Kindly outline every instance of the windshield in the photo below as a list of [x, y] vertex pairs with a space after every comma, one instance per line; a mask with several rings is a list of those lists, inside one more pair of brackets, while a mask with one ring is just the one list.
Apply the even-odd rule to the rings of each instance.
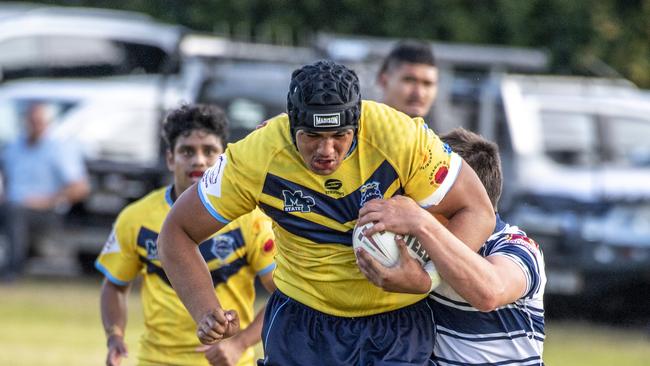
[[650, 166], [650, 119], [610, 116], [586, 113], [551, 111], [543, 111], [541, 115], [541, 123], [544, 152], [554, 161], [559, 164], [568, 165], [588, 166], [605, 164], [623, 167], [628, 166]]
[[278, 63], [231, 61], [222, 61], [213, 65], [208, 76], [208, 80], [203, 86], [198, 100], [203, 103], [212, 103], [218, 105], [226, 111], [230, 122], [230, 141], [237, 141], [245, 136], [263, 121], [285, 111], [286, 103], [286, 95], [291, 73], [298, 66]]
[[2, 74], [2, 79], [12, 79], [28, 77], [91, 77], [112, 76], [132, 74], [154, 74], [164, 72], [169, 62], [169, 57], [164, 50], [153, 46], [107, 39], [77, 36], [30, 36], [26, 37], [8, 39], [0, 43], [0, 70]]

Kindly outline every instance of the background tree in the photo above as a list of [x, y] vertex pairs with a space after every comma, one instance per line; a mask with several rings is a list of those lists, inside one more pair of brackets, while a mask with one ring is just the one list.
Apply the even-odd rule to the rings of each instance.
[[440, 41], [506, 45], [545, 48], [551, 53], [551, 72], [608, 76], [622, 76], [645, 88], [650, 88], [650, 0], [527, 0], [490, 0], [482, 1], [460, 0], [327, 0], [161, 0], [157, 1], [145, 0], [60, 0], [44, 2], [59, 5], [89, 6], [141, 11], [163, 21], [182, 24], [192, 29], [217, 33], [241, 39], [290, 44], [304, 44], [318, 31], [347, 34], [399, 38], [403, 37], [418, 38]]

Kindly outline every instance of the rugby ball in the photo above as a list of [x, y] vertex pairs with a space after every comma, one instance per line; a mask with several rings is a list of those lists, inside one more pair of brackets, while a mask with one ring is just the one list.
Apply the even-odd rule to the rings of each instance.
[[[367, 237], [364, 232], [375, 224], [369, 222], [367, 224], [355, 227], [353, 231], [353, 247], [356, 253], [356, 248], [362, 248], [384, 266], [389, 267], [395, 266], [399, 261], [399, 251], [395, 237], [396, 234], [388, 231], [383, 231]], [[404, 238], [409, 254], [414, 258], [422, 265], [429, 261], [428, 255], [414, 235], [405, 235]]]

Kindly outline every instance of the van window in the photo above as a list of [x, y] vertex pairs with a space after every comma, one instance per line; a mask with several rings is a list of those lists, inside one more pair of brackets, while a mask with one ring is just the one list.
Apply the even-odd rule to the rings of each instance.
[[28, 77], [95, 77], [140, 74], [162, 73], [167, 65], [169, 57], [164, 50], [154, 46], [97, 38], [78, 36], [31, 36], [9, 39], [0, 43], [0, 69], [3, 79], [12, 79]]
[[650, 166], [650, 121], [639, 118], [633, 118], [584, 113], [553, 111], [542, 111], [541, 119], [542, 140], [545, 154], [555, 162], [564, 165], [587, 166], [605, 164], [619, 166]]
[[541, 124], [543, 147], [546, 154], [554, 161], [560, 164], [567, 165], [586, 165], [593, 164], [597, 161], [598, 139], [598, 134], [596, 122], [593, 115], [578, 113], [572, 113], [552, 111], [542, 111], [541, 116]]
[[617, 165], [634, 166], [650, 166], [650, 119], [644, 120], [638, 118], [613, 117], [609, 118], [604, 118], [603, 121], [606, 131], [607, 140], [605, 140], [605, 160]]

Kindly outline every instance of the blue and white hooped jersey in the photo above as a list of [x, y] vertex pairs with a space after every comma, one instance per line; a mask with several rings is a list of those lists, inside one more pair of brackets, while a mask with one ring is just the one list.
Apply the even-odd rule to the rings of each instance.
[[453, 365], [543, 365], [544, 318], [543, 297], [546, 280], [543, 255], [538, 245], [517, 227], [506, 224], [497, 216], [497, 224], [494, 232], [478, 253], [484, 257], [500, 255], [512, 259], [526, 275], [527, 283], [525, 293], [519, 300], [490, 312], [478, 311], [458, 295], [445, 281], [430, 295], [429, 302], [433, 310], [436, 333], [435, 345], [432, 359], [436, 365], [442, 366]]

